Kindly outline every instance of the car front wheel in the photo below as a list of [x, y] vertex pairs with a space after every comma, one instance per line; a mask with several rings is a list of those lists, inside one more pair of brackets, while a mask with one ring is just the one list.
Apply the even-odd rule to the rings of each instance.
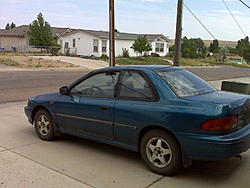
[[55, 136], [53, 126], [53, 122], [51, 117], [49, 113], [45, 110], [37, 110], [39, 111], [35, 114], [34, 123], [35, 129], [38, 136], [43, 140], [49, 141], [54, 139]]
[[150, 170], [158, 174], [163, 175], [172, 175], [176, 173], [181, 167], [181, 154], [179, 146], [174, 137], [168, 133], [164, 131], [160, 130], [152, 130], [145, 134], [141, 141], [140, 151], [143, 159], [147, 165]]

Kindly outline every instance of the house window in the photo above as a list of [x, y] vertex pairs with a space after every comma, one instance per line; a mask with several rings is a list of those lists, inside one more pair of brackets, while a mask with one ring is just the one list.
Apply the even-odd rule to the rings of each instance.
[[64, 48], [68, 49], [69, 47], [69, 43], [67, 42], [65, 42]]
[[76, 46], [76, 39], [73, 39], [73, 48], [77, 47]]
[[93, 41], [93, 52], [98, 52], [98, 41], [99, 40], [95, 39]]
[[155, 53], [156, 52], [164, 52], [164, 43], [156, 43]]
[[107, 53], [107, 40], [102, 40], [102, 53]]

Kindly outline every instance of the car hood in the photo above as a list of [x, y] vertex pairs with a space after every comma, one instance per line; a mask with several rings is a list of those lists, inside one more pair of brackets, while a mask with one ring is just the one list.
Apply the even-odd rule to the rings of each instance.
[[216, 91], [214, 92], [208, 93], [201, 95], [193, 96], [185, 98], [185, 99], [193, 101], [208, 103], [218, 104], [229, 105], [233, 108], [243, 105], [249, 98], [250, 100], [250, 96], [246, 95], [239, 94], [235, 93], [220, 91]]

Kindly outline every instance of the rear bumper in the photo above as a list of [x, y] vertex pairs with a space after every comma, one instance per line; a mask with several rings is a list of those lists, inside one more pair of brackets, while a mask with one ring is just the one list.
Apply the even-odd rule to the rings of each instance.
[[24, 111], [27, 117], [28, 117], [28, 121], [32, 124], [33, 123], [32, 120], [32, 109], [30, 107], [26, 106], [24, 109]]
[[231, 158], [236, 156], [242, 153], [247, 151], [250, 147], [250, 124], [245, 127], [235, 132], [226, 135], [218, 136], [199, 135], [195, 134], [187, 134], [177, 133], [177, 137], [181, 144], [184, 155], [186, 157], [193, 160], [222, 160]]

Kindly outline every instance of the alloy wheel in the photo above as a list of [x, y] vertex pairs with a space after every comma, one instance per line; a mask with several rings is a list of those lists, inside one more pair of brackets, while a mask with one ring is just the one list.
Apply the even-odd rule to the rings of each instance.
[[161, 138], [156, 138], [156, 137], [149, 140], [146, 146], [146, 155], [148, 159], [154, 166], [159, 168], [163, 168], [170, 164], [172, 159], [172, 153], [170, 145], [167, 142], [167, 141]]
[[41, 135], [46, 136], [49, 134], [50, 128], [50, 124], [49, 119], [48, 117], [44, 115], [40, 115], [37, 122], [37, 126], [38, 130]]

